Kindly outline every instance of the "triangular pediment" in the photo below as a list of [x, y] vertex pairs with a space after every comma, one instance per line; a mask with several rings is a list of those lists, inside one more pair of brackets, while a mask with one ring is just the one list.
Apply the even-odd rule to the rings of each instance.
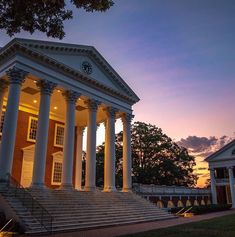
[[235, 160], [235, 140], [233, 140], [233, 141], [229, 143], [223, 147], [219, 150], [214, 153], [205, 159], [205, 161], [210, 162], [220, 161], [227, 160]]
[[[63, 43], [51, 42], [16, 38], [12, 42], [12, 44], [17, 43], [23, 46], [31, 51], [31, 55], [34, 52], [42, 56], [55, 61], [55, 64], [60, 64], [73, 70], [80, 73], [83, 77], [88, 77], [91, 83], [102, 85], [106, 88], [110, 88], [110, 89], [128, 97], [134, 102], [139, 101], [139, 98], [125, 82], [93, 46], [78, 45]], [[88, 71], [83, 67], [87, 68], [87, 64], [90, 69]]]
[[[80, 72], [80, 73], [90, 77], [99, 82], [113, 89], [123, 92], [117, 83], [116, 83], [111, 79], [110, 78], [107, 72], [105, 72], [103, 68], [90, 56], [84, 54], [74, 53], [73, 54], [69, 53], [60, 53], [46, 52], [44, 51], [43, 53], [59, 62], [72, 68]], [[87, 73], [83, 71], [83, 66], [87, 67], [91, 66], [91, 74], [85, 74]]]

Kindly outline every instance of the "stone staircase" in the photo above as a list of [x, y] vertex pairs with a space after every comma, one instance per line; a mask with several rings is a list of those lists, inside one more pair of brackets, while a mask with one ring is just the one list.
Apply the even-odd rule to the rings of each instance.
[[[10, 190], [3, 184], [0, 183], [0, 195], [7, 205], [3, 205], [5, 206], [0, 208], [4, 209], [7, 208], [9, 212], [9, 207], [13, 211], [12, 213], [16, 214], [18, 220], [20, 220], [20, 224], [25, 228], [26, 233], [46, 233], [47, 231], [40, 223], [32, 214], [22, 203], [19, 199], [15, 197], [14, 193]], [[11, 218], [16, 219], [15, 216], [11, 216]], [[27, 201], [27, 200], [28, 199], [24, 200]]]
[[[53, 216], [53, 225], [52, 232], [72, 231], [86, 229], [128, 224], [152, 221], [174, 218], [176, 217], [158, 208], [153, 204], [137, 195], [133, 193], [126, 193], [118, 192], [106, 193], [101, 191], [89, 192], [81, 192], [73, 190], [55, 190], [45, 189], [44, 191], [33, 189], [27, 189], [46, 209]], [[46, 231], [35, 218], [33, 218], [30, 214], [19, 202], [19, 201], [9, 196], [9, 202], [16, 211], [20, 219], [22, 219], [27, 229], [26, 233], [40, 233]]]

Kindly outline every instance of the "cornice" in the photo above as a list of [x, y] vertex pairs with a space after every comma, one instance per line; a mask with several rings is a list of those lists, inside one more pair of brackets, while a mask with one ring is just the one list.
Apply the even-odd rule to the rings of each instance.
[[69, 44], [65, 44], [56, 42], [44, 41], [40, 41], [32, 40], [30, 41], [24, 41], [23, 44], [29, 47], [35, 48], [36, 49], [38, 48], [43, 49], [60, 52], [78, 53], [82, 53], [91, 56], [93, 60], [97, 61], [98, 64], [102, 66], [103, 70], [107, 72], [112, 79], [113, 80], [128, 94], [131, 96], [135, 95], [134, 96], [139, 100], [140, 99], [138, 97], [126, 83], [117, 73], [108, 63], [101, 54], [97, 51], [95, 47], [91, 46], [79, 45]]
[[[133, 104], [139, 101], [139, 99], [136, 95], [122, 79], [113, 69], [109, 70], [107, 63], [94, 47], [90, 46], [83, 46], [75, 47], [73, 44], [69, 47], [65, 46], [68, 44], [55, 43], [49, 42], [43, 41], [36, 41], [33, 43], [21, 42], [16, 39], [14, 39], [4, 47], [0, 49], [0, 62], [5, 60], [14, 55], [18, 52], [28, 56], [34, 60], [37, 60], [44, 63], [48, 66], [49, 65], [55, 69], [58, 70], [58, 69], [69, 75], [74, 77], [82, 82], [86, 84], [91, 85], [96, 88], [100, 89], [105, 92], [109, 92], [109, 94], [118, 96], [130, 102]], [[109, 87], [88, 76], [86, 76], [77, 70], [74, 69], [49, 57], [41, 52], [37, 51], [37, 48], [44, 49], [61, 52], [76, 53], [84, 53], [91, 56], [93, 60], [96, 60], [109, 75], [129, 96], [128, 96]], [[43, 44], [35, 44], [35, 42], [40, 42]], [[48, 45], [44, 44], [48, 42]], [[56, 46], [58, 44], [61, 46]], [[110, 71], [113, 70], [114, 72]], [[116, 73], [117, 75], [113, 74]]]

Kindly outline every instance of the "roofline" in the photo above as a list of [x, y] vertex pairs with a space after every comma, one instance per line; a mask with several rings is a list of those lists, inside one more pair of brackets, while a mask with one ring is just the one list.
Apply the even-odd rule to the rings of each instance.
[[[21, 38], [13, 38], [15, 39], [11, 40], [8, 44], [3, 47], [6, 48], [12, 43], [18, 42], [18, 43], [22, 44], [22, 43], [27, 46], [31, 46], [30, 43], [34, 45], [35, 46], [38, 44], [44, 45], [47, 48], [49, 46], [56, 50], [61, 50], [62, 48], [66, 49], [79, 49], [83, 48], [85, 50], [89, 50], [94, 53], [99, 60], [104, 65], [107, 67], [112, 75], [112, 77], [121, 87], [121, 88], [125, 90], [127, 94], [132, 95], [130, 96], [135, 97], [135, 102], [138, 102], [140, 99], [136, 94], [130, 87], [121, 77], [115, 70], [99, 52], [94, 46], [82, 45], [66, 43], [59, 42], [49, 41]], [[58, 48], [54, 46], [58, 44]], [[1, 48], [0, 51], [1, 53]]]
[[[100, 54], [93, 46], [87, 46], [68, 44], [46, 41], [32, 40], [17, 38], [15, 38], [9, 42], [3, 47], [0, 50], [0, 60], [6, 57], [17, 50], [29, 51], [33, 53], [39, 54], [47, 58], [52, 61], [56, 61], [58, 65], [59, 64], [63, 66], [62, 68], [69, 68], [69, 71], [76, 71], [76, 74], [80, 74], [80, 75], [83, 79], [87, 77], [85, 76], [78, 71], [69, 67], [69, 66], [63, 64], [38, 51], [31, 48], [27, 47], [27, 43], [34, 42], [32, 43], [36, 43], [43, 42], [41, 43], [46, 45], [43, 46], [49, 46], [45, 44], [45, 43], [49, 43], [51, 49], [51, 47], [56, 50], [60, 49], [61, 51], [63, 47], [62, 45], [64, 45], [64, 51], [66, 48], [70, 51], [75, 49], [84, 52], [89, 51], [87, 52], [93, 53], [95, 57], [99, 60], [98, 56], [97, 58], [97, 53], [100, 58], [101, 58], [101, 62], [102, 64], [106, 64], [113, 70], [114, 70]], [[124, 84], [129, 88], [124, 88], [124, 86], [119, 85], [126, 91], [127, 95], [126, 95], [106, 86], [106, 85], [101, 84], [103, 87], [107, 87], [107, 89], [111, 90], [114, 92], [118, 93], [120, 96], [128, 98], [129, 101], [132, 101], [132, 104], [134, 104], [140, 100], [138, 96], [132, 91], [126, 83]], [[118, 77], [117, 81], [121, 79], [121, 82], [124, 82], [122, 78], [114, 71], [116, 75], [115, 74], [112, 78], [117, 75]], [[55, 47], [55, 44], [59, 44], [61, 47], [57, 49], [57, 47]], [[67, 47], [67, 45], [72, 45], [76, 47]], [[95, 82], [94, 78], [93, 80], [97, 85], [101, 83]], [[90, 77], [88, 80], [91, 81]], [[111, 77], [114, 74], [112, 73]], [[127, 89], [129, 90], [131, 91], [127, 91]]]
[[229, 148], [233, 145], [235, 144], [235, 139], [233, 140], [221, 148], [217, 151], [205, 158], [205, 159], [203, 160], [208, 162], [209, 161], [221, 153], [225, 150]]

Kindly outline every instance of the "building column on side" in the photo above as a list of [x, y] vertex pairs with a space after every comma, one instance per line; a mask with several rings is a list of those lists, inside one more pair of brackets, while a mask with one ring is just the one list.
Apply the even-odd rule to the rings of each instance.
[[105, 124], [105, 147], [104, 168], [104, 191], [107, 192], [116, 191], [115, 182], [115, 158], [116, 160], [115, 153], [115, 115], [118, 110], [114, 108], [110, 107], [109, 107], [105, 109], [107, 117]]
[[7, 180], [6, 174], [11, 172], [13, 160], [15, 141], [17, 124], [18, 114], [19, 101], [20, 97], [20, 92], [22, 84], [25, 80], [25, 79], [28, 74], [29, 73], [16, 67], [13, 67], [6, 72], [9, 80], [9, 90], [4, 122], [2, 135], [2, 139], [0, 155], [0, 180]]
[[215, 171], [214, 169], [210, 169], [211, 186], [212, 204], [217, 204], [217, 195], [216, 186]]
[[2, 116], [3, 106], [4, 96], [7, 89], [8, 85], [7, 81], [3, 80], [4, 79], [0, 79], [0, 120]]
[[231, 194], [232, 204], [232, 208], [235, 208], [235, 193], [234, 184], [234, 180], [233, 167], [228, 167], [229, 177], [230, 188]]
[[80, 190], [82, 190], [82, 166], [83, 150], [82, 151], [83, 145], [83, 139], [84, 127], [81, 127], [77, 126], [77, 134], [76, 151], [76, 160], [75, 177], [75, 189]]
[[132, 165], [131, 143], [131, 122], [134, 116], [131, 114], [125, 114], [122, 116], [123, 128], [123, 186], [122, 191], [125, 192], [130, 192], [132, 189]]
[[73, 170], [74, 150], [74, 146], [75, 126], [75, 110], [76, 102], [80, 95], [79, 93], [69, 90], [63, 93], [64, 96], [66, 101], [66, 113], [65, 130], [64, 139], [63, 158], [62, 179], [61, 188], [64, 189], [72, 189], [73, 187], [72, 179], [73, 175]]
[[41, 80], [37, 82], [37, 85], [40, 90], [40, 104], [39, 109], [38, 124], [36, 138], [35, 150], [34, 157], [33, 171], [32, 182], [31, 187], [36, 188], [42, 188], [46, 185], [44, 183], [45, 177], [46, 159], [47, 151], [48, 135], [49, 123], [50, 105], [51, 95], [53, 91], [56, 86], [56, 84], [46, 80]]
[[85, 183], [85, 191], [95, 191], [96, 183], [96, 130], [97, 126], [96, 121], [98, 105], [100, 104], [98, 101], [94, 100], [89, 100], [85, 103], [87, 103], [88, 109], [88, 117], [87, 138], [87, 147], [86, 162]]

